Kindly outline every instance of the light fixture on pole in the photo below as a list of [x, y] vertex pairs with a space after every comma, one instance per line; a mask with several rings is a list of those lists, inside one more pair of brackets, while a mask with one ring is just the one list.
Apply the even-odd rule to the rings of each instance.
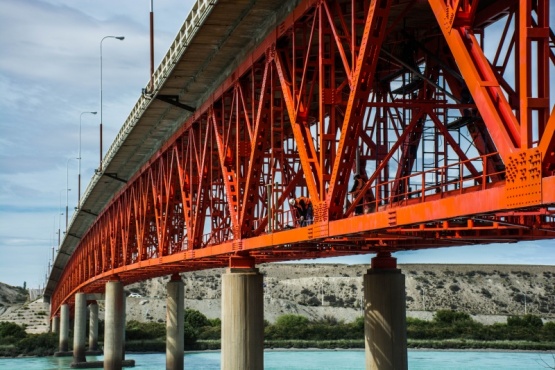
[[102, 44], [105, 39], [110, 38], [116, 39], [122, 41], [126, 37], [122, 36], [106, 36], [101, 39], [100, 46], [100, 159], [99, 172], [102, 172], [102, 165], [103, 153], [102, 149], [103, 145], [102, 146], [103, 134], [103, 96], [102, 79], [103, 81], [102, 74], [103, 76], [102, 69]]
[[95, 115], [98, 113], [95, 111], [93, 112], [83, 112], [80, 114], [79, 129], [79, 140], [78, 161], [78, 198], [77, 207], [80, 208], [81, 184], [81, 146], [82, 118], [83, 114], [91, 114]]
[[69, 161], [73, 158], [69, 158], [67, 159], [66, 170], [66, 200], [65, 219], [66, 223], [65, 224], [65, 233], [67, 233], [68, 227], [68, 215], [69, 195], [69, 191], [71, 190], [69, 187]]

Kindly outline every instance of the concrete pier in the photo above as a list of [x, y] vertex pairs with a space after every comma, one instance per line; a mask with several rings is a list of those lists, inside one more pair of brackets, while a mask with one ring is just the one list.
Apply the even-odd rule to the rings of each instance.
[[166, 327], [166, 334], [167, 338], [166, 347], [166, 370], [184, 370], [184, 286], [183, 282], [178, 274], [174, 274], [171, 279], [167, 284], [167, 304]]
[[87, 307], [86, 304], [86, 294], [82, 293], [77, 293], [75, 296], [75, 311], [74, 320], [73, 343], [73, 363], [77, 363], [86, 362], [85, 352], [86, 330]]
[[89, 306], [89, 351], [99, 351], [98, 342], [98, 305], [96, 301], [93, 301]]
[[126, 332], [126, 312], [127, 298], [124, 292], [123, 296], [122, 317], [121, 316], [122, 324], [122, 334], [121, 338], [122, 338], [121, 342], [122, 354], [122, 361], [125, 361], [125, 356], [126, 356], [125, 352]]
[[104, 370], [121, 370], [123, 358], [123, 345], [124, 319], [125, 298], [123, 288], [123, 284], [119, 281], [110, 281], [106, 283], [105, 319], [104, 340]]
[[59, 352], [67, 352], [69, 348], [69, 304], [62, 304], [60, 307], [60, 324], [59, 347]]
[[[263, 320], [263, 277], [256, 268], [234, 268], [233, 261], [222, 278], [222, 325], [221, 356], [222, 370], [260, 370], [264, 369], [263, 356], [264, 327]], [[254, 261], [248, 265], [254, 267]]]
[[52, 333], [59, 333], [60, 329], [60, 317], [57, 315], [52, 318], [52, 324], [51, 329]]
[[396, 260], [388, 253], [378, 253], [377, 257], [373, 258], [371, 268], [364, 276], [365, 320], [365, 335], [366, 369], [379, 370], [404, 370], [408, 369], [407, 354], [405, 280], [404, 276], [396, 266]]

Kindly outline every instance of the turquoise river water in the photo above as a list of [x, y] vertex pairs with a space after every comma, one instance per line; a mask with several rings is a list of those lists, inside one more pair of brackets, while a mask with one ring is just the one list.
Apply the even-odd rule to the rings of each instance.
[[[408, 351], [409, 370], [489, 370], [493, 369], [506, 370], [538, 370], [553, 369], [555, 365], [555, 353], [537, 352], [513, 352], [427, 351]], [[264, 361], [264, 370], [364, 370], [365, 366], [364, 350], [342, 350], [334, 351], [306, 350], [300, 351], [290, 350], [278, 351], [265, 351]], [[63, 358], [46, 357], [42, 358], [18, 358], [12, 359], [0, 358], [0, 369], [12, 370], [49, 370], [70, 369], [71, 358]], [[185, 370], [220, 370], [220, 351], [208, 352], [186, 353], [185, 358]], [[165, 354], [137, 354], [131, 353], [126, 355], [126, 359], [134, 359], [136, 363], [135, 370], [154, 370], [165, 369]], [[87, 357], [89, 361], [102, 359], [102, 357]]]

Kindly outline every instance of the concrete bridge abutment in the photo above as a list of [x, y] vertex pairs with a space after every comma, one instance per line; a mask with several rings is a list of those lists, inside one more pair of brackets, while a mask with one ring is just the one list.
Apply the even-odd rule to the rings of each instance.
[[264, 353], [263, 294], [263, 277], [254, 266], [254, 260], [249, 257], [231, 257], [230, 266], [222, 277], [222, 311], [221, 370], [263, 370], [264, 366], [263, 357]]
[[379, 370], [407, 370], [408, 366], [407, 355], [406, 314], [405, 278], [400, 269], [397, 269], [396, 260], [388, 253], [380, 253], [373, 259], [371, 267], [364, 276], [365, 317], [365, 335], [366, 369]]

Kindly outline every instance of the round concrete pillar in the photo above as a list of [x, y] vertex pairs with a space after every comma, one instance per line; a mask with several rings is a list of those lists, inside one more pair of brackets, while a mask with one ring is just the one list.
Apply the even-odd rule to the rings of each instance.
[[263, 309], [263, 277], [256, 268], [228, 268], [226, 272], [222, 277], [222, 325], [221, 358], [221, 370], [262, 370], [264, 366], [263, 362], [264, 338]]
[[122, 319], [122, 342], [121, 346], [122, 350], [122, 361], [126, 360], [125, 359], [125, 352], [126, 332], [126, 316], [127, 298], [123, 292], [123, 298]]
[[96, 301], [95, 301], [89, 305], [89, 351], [98, 351], [98, 305]]
[[387, 254], [380, 254], [372, 260], [372, 267], [364, 276], [365, 316], [365, 335], [366, 369], [379, 370], [404, 370], [408, 369], [407, 354], [406, 323], [405, 276], [396, 267], [396, 259]]
[[69, 348], [69, 304], [62, 304], [60, 307], [60, 325], [59, 348], [59, 352], [67, 352]]
[[166, 348], [166, 370], [184, 370], [184, 286], [183, 282], [178, 274], [172, 276], [171, 280], [167, 285], [167, 310], [166, 333], [167, 337]]
[[85, 351], [86, 329], [86, 319], [87, 315], [86, 310], [87, 310], [86, 303], [86, 294], [82, 293], [77, 293], [75, 296], [75, 310], [74, 321], [73, 344], [73, 362], [76, 363], [86, 362]]
[[123, 288], [123, 284], [119, 281], [110, 281], [106, 283], [105, 296], [105, 318], [104, 341], [104, 370], [122, 370], [122, 365], [124, 321], [125, 298]]
[[52, 333], [59, 333], [60, 329], [60, 317], [58, 316], [54, 316], [52, 319], [52, 325], [51, 329]]

